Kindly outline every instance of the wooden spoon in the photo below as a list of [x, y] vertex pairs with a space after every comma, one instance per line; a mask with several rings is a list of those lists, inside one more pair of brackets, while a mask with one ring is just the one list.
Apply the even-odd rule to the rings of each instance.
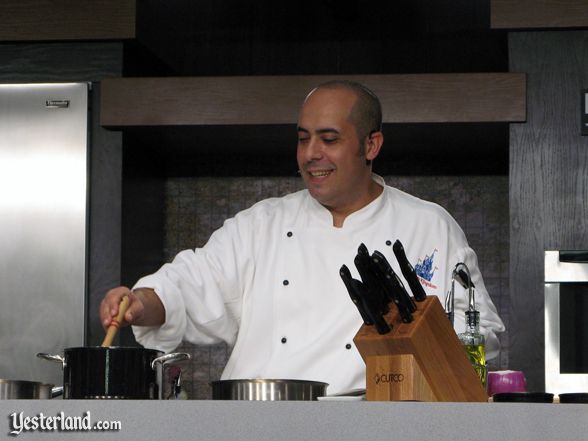
[[125, 313], [128, 307], [129, 303], [129, 298], [126, 294], [121, 300], [119, 306], [119, 310], [116, 318], [112, 319], [111, 323], [108, 329], [105, 337], [101, 345], [103, 347], [110, 347], [123, 319]]

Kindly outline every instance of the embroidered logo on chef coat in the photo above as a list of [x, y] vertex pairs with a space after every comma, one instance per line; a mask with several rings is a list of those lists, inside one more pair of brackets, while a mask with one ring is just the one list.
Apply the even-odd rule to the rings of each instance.
[[417, 263], [414, 268], [416, 273], [419, 277], [424, 285], [431, 288], [435, 289], [438, 287], [431, 283], [431, 281], [435, 272], [439, 267], [434, 266], [434, 259], [435, 253], [439, 250], [435, 249], [431, 255], [426, 255], [424, 259], [419, 259]]

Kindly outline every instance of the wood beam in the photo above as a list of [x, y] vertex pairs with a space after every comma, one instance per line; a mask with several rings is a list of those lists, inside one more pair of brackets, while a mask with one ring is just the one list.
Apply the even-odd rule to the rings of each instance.
[[130, 39], [135, 37], [136, 11], [136, 0], [1, 0], [0, 5], [0, 41], [42, 41]]
[[176, 125], [237, 125], [260, 124], [294, 124], [301, 104], [306, 94], [319, 83], [336, 78], [350, 79], [363, 83], [378, 95], [383, 104], [383, 122], [388, 123], [506, 122], [524, 121], [526, 117], [525, 89], [527, 77], [521, 73], [461, 73], [453, 74], [369, 75], [345, 76], [275, 76], [125, 78], [106, 79], [102, 82], [101, 111], [101, 125], [109, 127]]
[[509, 28], [513, 29], [520, 28], [571, 28], [588, 27], [588, 3], [584, 0], [491, 0], [491, 28]]

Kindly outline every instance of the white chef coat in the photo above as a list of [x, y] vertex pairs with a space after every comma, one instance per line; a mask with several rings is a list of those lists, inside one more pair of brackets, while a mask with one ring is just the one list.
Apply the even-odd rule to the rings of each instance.
[[[450, 286], [452, 270], [458, 262], [466, 262], [475, 286], [477, 309], [481, 311], [481, 330], [486, 336], [488, 358], [495, 356], [499, 350], [495, 332], [503, 331], [504, 327], [486, 290], [478, 267], [476, 255], [468, 245], [464, 233], [452, 217], [441, 207], [385, 185], [381, 177], [374, 175], [374, 179], [385, 188], [380, 196], [366, 206], [346, 217], [342, 228], [334, 228], [331, 213], [304, 190], [283, 197], [264, 200], [228, 219], [203, 248], [183, 251], [152, 275], [140, 279], [135, 286], [153, 288], [165, 306], [166, 320], [161, 327], [133, 327], [137, 340], [146, 347], [169, 351], [174, 349], [184, 340], [197, 344], [210, 344], [223, 341], [234, 347], [221, 379], [271, 378], [301, 379], [327, 382], [329, 394], [365, 386], [365, 365], [352, 340], [363, 322], [339, 275], [339, 268], [346, 263], [355, 278], [361, 279], [353, 262], [359, 245], [364, 242], [370, 253], [377, 249], [384, 254], [398, 275], [402, 276], [391, 246], [398, 238], [404, 246], [408, 259], [421, 275], [420, 279], [427, 295], [438, 295], [442, 302]], [[462, 333], [467, 302], [464, 290], [456, 288], [455, 308], [456, 330]]]

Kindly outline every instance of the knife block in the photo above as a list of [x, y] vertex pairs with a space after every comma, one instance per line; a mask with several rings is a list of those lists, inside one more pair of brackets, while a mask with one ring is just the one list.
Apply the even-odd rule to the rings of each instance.
[[487, 394], [481, 382], [437, 297], [428, 295], [425, 300], [417, 303], [417, 310], [413, 314], [413, 321], [409, 323], [402, 323], [396, 307], [392, 306], [390, 311], [384, 318], [392, 327], [391, 333], [379, 335], [373, 326], [363, 325], [353, 339], [366, 365], [366, 399], [384, 401], [436, 401], [487, 402]]

